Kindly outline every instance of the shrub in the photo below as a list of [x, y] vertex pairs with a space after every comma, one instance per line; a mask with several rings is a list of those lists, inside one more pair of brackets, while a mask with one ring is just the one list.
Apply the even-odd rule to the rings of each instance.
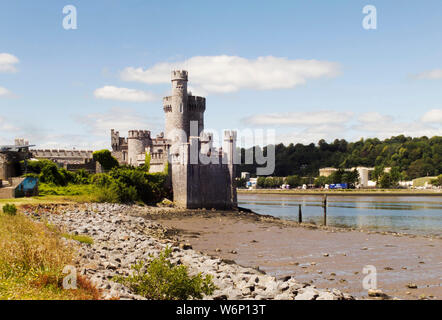
[[15, 205], [13, 204], [5, 204], [2, 209], [3, 209], [3, 213], [10, 215], [16, 215], [17, 211], [17, 209]]
[[59, 171], [57, 165], [54, 163], [47, 163], [41, 170], [41, 172], [39, 176], [39, 180], [43, 183], [51, 183], [55, 185], [63, 186], [67, 184], [66, 177], [66, 176], [63, 171]]
[[107, 171], [119, 166], [117, 159], [113, 157], [110, 151], [106, 149], [102, 150], [101, 150], [93, 152], [93, 159], [98, 162], [99, 162], [103, 169]]
[[33, 173], [40, 174], [42, 170], [44, 167], [50, 165], [48, 166], [55, 164], [51, 161], [46, 159], [42, 159], [40, 160], [28, 161], [27, 164], [27, 168], [28, 172]]
[[146, 172], [142, 168], [122, 167], [112, 169], [108, 174], [112, 178], [111, 185], [117, 192], [120, 202], [130, 202], [141, 201], [145, 203], [156, 203], [160, 201], [164, 198], [169, 198], [169, 191], [165, 188], [168, 176], [163, 173], [152, 173], [150, 174]]
[[158, 257], [145, 261], [140, 261], [131, 267], [134, 271], [132, 275], [127, 277], [115, 277], [116, 281], [128, 286], [138, 294], [150, 299], [157, 300], [185, 300], [191, 298], [199, 299], [203, 298], [203, 294], [208, 295], [212, 294], [217, 289], [212, 281], [212, 276], [208, 275], [204, 277], [200, 273], [194, 276], [189, 276], [187, 267], [183, 265], [174, 266], [169, 260], [171, 249], [167, 247], [164, 252], [160, 253]]
[[145, 155], [145, 166], [146, 172], [149, 172], [150, 171], [151, 155], [151, 154], [146, 152]]
[[96, 195], [97, 195], [97, 201], [100, 202], [114, 203], [118, 203], [120, 198], [119, 196], [119, 192], [115, 184], [104, 186], [103, 186], [99, 188]]

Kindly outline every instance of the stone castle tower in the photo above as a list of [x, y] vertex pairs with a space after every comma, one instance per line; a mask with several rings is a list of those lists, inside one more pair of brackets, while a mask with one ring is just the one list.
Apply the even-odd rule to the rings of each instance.
[[[163, 99], [163, 108], [165, 112], [165, 136], [171, 146], [169, 150], [169, 159], [171, 163], [172, 181], [174, 200], [178, 206], [189, 208], [207, 208], [228, 209], [235, 208], [237, 204], [234, 157], [236, 149], [236, 132], [230, 131], [224, 132], [223, 149], [214, 152], [211, 146], [212, 142], [211, 135], [201, 135], [204, 129], [204, 114], [206, 107], [206, 101], [204, 97], [194, 96], [188, 93], [187, 87], [188, 77], [188, 72], [183, 70], [176, 70], [171, 72], [172, 95]], [[201, 153], [207, 154], [209, 150], [211, 163], [201, 163], [200, 158]]]
[[[236, 131], [224, 131], [223, 149], [215, 150], [212, 146], [212, 136], [204, 132], [204, 113], [206, 109], [206, 98], [192, 95], [187, 91], [188, 72], [183, 70], [175, 70], [171, 72], [172, 94], [163, 98], [163, 109], [165, 113], [165, 132], [152, 139], [150, 131], [144, 130], [130, 130], [127, 139], [120, 137], [117, 131], [111, 130], [111, 139], [113, 154], [121, 163], [136, 166], [143, 164], [146, 152], [151, 154], [151, 172], [163, 171], [166, 163], [169, 163], [174, 200], [177, 206], [186, 208], [227, 209], [237, 208], [234, 155], [236, 151]], [[202, 163], [200, 159], [201, 155], [208, 156], [211, 161]]]
[[[193, 135], [200, 135], [204, 128], [204, 114], [206, 106], [206, 101], [204, 97], [200, 97], [189, 95], [187, 88], [188, 76], [188, 72], [177, 70], [172, 72], [172, 95], [163, 98], [163, 107], [165, 114], [165, 137], [173, 141], [179, 140], [186, 143], [185, 138], [191, 136], [190, 127], [190, 121], [198, 121], [198, 133], [192, 132]], [[185, 136], [184, 136], [180, 133], [185, 133]]]
[[145, 154], [146, 148], [150, 148], [153, 145], [151, 137], [151, 132], [147, 130], [129, 130], [127, 139], [128, 153], [128, 164], [131, 165], [136, 166], [138, 162], [138, 158], [140, 154]]

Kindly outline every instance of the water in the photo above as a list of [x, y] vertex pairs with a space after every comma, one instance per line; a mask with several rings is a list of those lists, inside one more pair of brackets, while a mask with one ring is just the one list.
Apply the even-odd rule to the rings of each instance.
[[[369, 229], [379, 231], [405, 232], [410, 234], [423, 235], [442, 236], [442, 196], [427, 197], [423, 196], [328, 196], [327, 217], [327, 226], [340, 226]], [[239, 206], [251, 209], [256, 212], [290, 220], [298, 221], [298, 204], [302, 205], [303, 222], [313, 222], [321, 225], [323, 221], [322, 195], [291, 195], [269, 194], [238, 194], [238, 200]]]

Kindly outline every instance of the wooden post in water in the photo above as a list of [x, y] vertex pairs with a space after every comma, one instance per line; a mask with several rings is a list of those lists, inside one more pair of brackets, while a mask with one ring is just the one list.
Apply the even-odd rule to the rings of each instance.
[[323, 218], [323, 225], [326, 226], [327, 224], [327, 195], [324, 195], [323, 204], [323, 211], [324, 209]]
[[301, 204], [299, 204], [299, 208], [298, 221], [300, 223], [302, 223], [302, 211]]

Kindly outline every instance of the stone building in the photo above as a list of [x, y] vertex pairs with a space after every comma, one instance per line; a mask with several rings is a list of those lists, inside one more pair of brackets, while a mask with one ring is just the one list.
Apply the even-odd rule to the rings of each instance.
[[90, 173], [97, 173], [102, 171], [101, 166], [93, 158], [93, 150], [76, 150], [54, 149], [31, 149], [30, 151], [32, 154], [32, 159], [40, 160], [44, 159], [53, 161], [55, 163], [60, 167], [62, 167], [70, 171], [86, 170]]
[[235, 181], [235, 169], [234, 158], [236, 150], [236, 132], [232, 131], [224, 132], [223, 148], [217, 149], [213, 148], [212, 135], [204, 133], [204, 113], [206, 109], [206, 98], [192, 95], [187, 91], [188, 72], [183, 70], [176, 70], [171, 72], [172, 90], [172, 95], [163, 98], [163, 109], [165, 113], [165, 132], [152, 139], [150, 131], [140, 130], [130, 130], [127, 138], [120, 137], [119, 132], [112, 129], [111, 136], [112, 154], [116, 157], [120, 164], [139, 166], [145, 163], [146, 153], [151, 155], [150, 172], [156, 172], [163, 171], [166, 163], [169, 163], [175, 205], [187, 208], [202, 208], [231, 209], [237, 207], [237, 199]]
[[[19, 177], [22, 173], [21, 161], [25, 161], [30, 158], [32, 154], [29, 150], [30, 145], [25, 139], [15, 139], [15, 145], [8, 145], [0, 146], [0, 199], [26, 195], [37, 195], [38, 191], [38, 186], [35, 179]], [[29, 188], [28, 184], [29, 180], [33, 180], [33, 185]], [[26, 193], [23, 192], [23, 187], [26, 187]], [[21, 189], [20, 195], [17, 192], [20, 187]]]
[[146, 153], [149, 153], [151, 157], [151, 165], [150, 172], [160, 172], [164, 170], [164, 165], [167, 158], [167, 153], [168, 147], [163, 133], [159, 134], [155, 138], [151, 138], [151, 132], [146, 130], [129, 130], [127, 138], [123, 137], [120, 137], [119, 131], [112, 129], [111, 132], [111, 139], [112, 155], [117, 159], [120, 164], [125, 164], [135, 166], [139, 166], [145, 164]]

